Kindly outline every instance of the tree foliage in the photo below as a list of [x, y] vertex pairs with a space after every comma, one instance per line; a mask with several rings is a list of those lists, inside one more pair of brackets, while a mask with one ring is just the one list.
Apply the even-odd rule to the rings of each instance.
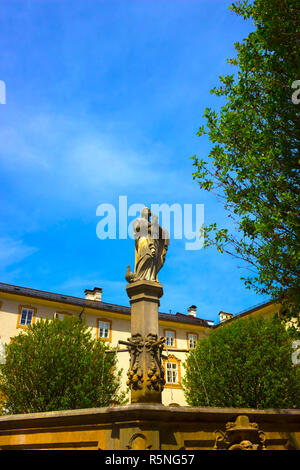
[[234, 407], [263, 409], [261, 408], [300, 408], [300, 367], [293, 364], [292, 357], [293, 350], [290, 336], [281, 322], [276, 318], [266, 320], [262, 318], [253, 319], [238, 319], [231, 323], [219, 327], [212, 332], [208, 339], [203, 339], [198, 342], [196, 348], [190, 353], [186, 363], [186, 374], [183, 380], [186, 399], [189, 405], [196, 406]]
[[214, 223], [204, 228], [205, 246], [215, 245], [221, 253], [225, 252], [246, 262], [251, 275], [243, 279], [248, 288], [254, 288], [257, 293], [270, 295], [272, 299], [280, 302], [289, 309], [294, 308], [293, 314], [299, 312], [300, 300], [299, 273], [299, 128], [297, 124], [299, 117], [299, 106], [292, 102], [293, 82], [299, 79], [299, 28], [300, 6], [297, 0], [245, 0], [233, 3], [231, 10], [245, 19], [253, 21], [255, 28], [244, 41], [235, 43], [236, 57], [227, 61], [238, 69], [236, 74], [219, 77], [221, 85], [210, 92], [226, 101], [218, 112], [207, 107], [204, 116], [207, 124], [200, 127], [198, 136], [207, 134], [213, 145], [206, 161], [195, 155], [192, 162], [196, 168], [193, 176], [199, 183], [201, 189], [215, 192], [224, 203], [225, 208], [235, 227], [232, 231], [218, 226]]
[[28, 327], [26, 331], [21, 333], [12, 339], [11, 343], [6, 346], [6, 362], [0, 368], [0, 392], [5, 410], [9, 413], [25, 413], [107, 406], [113, 401], [123, 402], [125, 398], [124, 393], [119, 393], [121, 371], [116, 372], [116, 354], [106, 353], [107, 347], [102, 340], [93, 339], [89, 327], [77, 317], [73, 316], [61, 320], [41, 320]]

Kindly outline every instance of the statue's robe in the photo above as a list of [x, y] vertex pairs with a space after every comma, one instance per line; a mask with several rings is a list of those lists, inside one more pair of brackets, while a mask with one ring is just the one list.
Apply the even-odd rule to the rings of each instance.
[[158, 281], [158, 273], [164, 263], [169, 241], [169, 235], [167, 231], [159, 226], [157, 217], [153, 215], [152, 222], [145, 218], [139, 218], [134, 221], [133, 226], [133, 230], [135, 241], [135, 270], [132, 274], [129, 266], [125, 278], [130, 282], [133, 282], [141, 280]]

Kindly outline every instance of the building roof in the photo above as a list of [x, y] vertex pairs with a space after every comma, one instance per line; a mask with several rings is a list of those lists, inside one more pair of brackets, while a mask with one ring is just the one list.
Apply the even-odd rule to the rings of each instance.
[[[129, 306], [123, 306], [100, 301], [95, 301], [84, 298], [49, 292], [30, 288], [1, 283], [0, 284], [0, 292], [2, 292], [14, 294], [56, 302], [65, 303], [71, 305], [79, 306], [83, 308], [86, 307], [99, 310], [99, 309], [107, 311], [122, 313], [130, 315], [131, 310]], [[189, 315], [177, 312], [176, 314], [166, 313], [159, 312], [159, 319], [164, 320], [195, 325], [199, 325], [211, 328], [212, 326], [212, 322]]]
[[[233, 315], [231, 319], [226, 320], [226, 325], [227, 324], [232, 321], [236, 319], [250, 314], [256, 311], [266, 307], [272, 304], [274, 302], [270, 301], [266, 301], [261, 303], [260, 303], [253, 306], [238, 313], [234, 315], [228, 312], [219, 311], [219, 316], [221, 312], [222, 313]], [[220, 323], [215, 325], [212, 327], [216, 328], [224, 324], [225, 322], [223, 324], [222, 322]]]

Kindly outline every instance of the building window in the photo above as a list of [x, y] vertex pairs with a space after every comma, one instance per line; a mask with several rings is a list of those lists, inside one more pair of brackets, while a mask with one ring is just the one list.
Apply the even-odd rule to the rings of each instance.
[[31, 324], [33, 315], [33, 311], [34, 310], [30, 309], [23, 308], [21, 313], [20, 324], [20, 325], [27, 326], [30, 324]]
[[99, 324], [98, 329], [99, 327], [98, 333], [100, 338], [105, 338], [105, 339], [109, 337], [109, 334], [110, 326], [108, 322], [100, 321], [99, 320]]
[[188, 349], [195, 349], [197, 341], [198, 341], [198, 334], [194, 333], [187, 333], [187, 337]]
[[110, 320], [104, 319], [98, 319], [97, 322], [97, 338], [104, 340], [111, 341], [111, 327], [112, 323]]
[[166, 365], [166, 383], [171, 384], [177, 384], [178, 382], [178, 367], [177, 363], [173, 362], [167, 362]]
[[164, 335], [166, 339], [166, 340], [165, 344], [167, 348], [176, 348], [176, 331], [174, 330], [164, 330]]
[[71, 313], [67, 312], [55, 312], [54, 315], [54, 319], [62, 320], [66, 317], [64, 316], [68, 316], [72, 315]]
[[23, 305], [19, 306], [19, 313], [18, 317], [17, 328], [25, 328], [31, 324], [33, 324], [35, 319], [36, 313], [36, 308], [29, 306], [21, 306]]
[[181, 388], [181, 377], [180, 360], [178, 359], [173, 355], [168, 355], [168, 359], [164, 359], [165, 378], [166, 384], [165, 383], [165, 388]]

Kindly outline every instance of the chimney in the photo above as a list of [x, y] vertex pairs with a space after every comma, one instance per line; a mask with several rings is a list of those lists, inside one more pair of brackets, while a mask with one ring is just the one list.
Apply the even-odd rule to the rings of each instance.
[[88, 300], [98, 301], [101, 302], [102, 298], [102, 288], [96, 287], [95, 286], [93, 290], [86, 289], [84, 292], [85, 292], [85, 298]]
[[233, 318], [233, 314], [226, 312], [220, 311], [219, 314], [220, 323], [222, 323], [229, 320]]
[[197, 307], [198, 306], [193, 305], [189, 307], [188, 310], [188, 315], [195, 317], [196, 317]]

